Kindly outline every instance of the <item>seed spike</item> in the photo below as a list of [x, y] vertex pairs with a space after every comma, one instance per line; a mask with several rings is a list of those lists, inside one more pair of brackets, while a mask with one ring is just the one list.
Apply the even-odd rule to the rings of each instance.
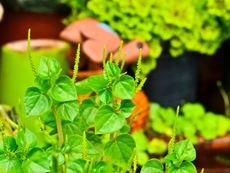
[[103, 56], [102, 54], [103, 62], [103, 68], [105, 68], [106, 58], [106, 46], [104, 44], [103, 51]]
[[139, 81], [140, 83], [141, 76], [142, 62], [142, 49], [139, 49], [139, 54], [138, 58], [137, 67], [135, 75], [135, 84], [137, 88]]
[[32, 71], [34, 75], [35, 78], [37, 76], [37, 72], [34, 64], [32, 60], [31, 51], [31, 30], [29, 27], [28, 31], [27, 40], [27, 47], [29, 60]]
[[121, 56], [121, 54], [123, 45], [123, 41], [120, 42], [120, 48], [119, 46], [118, 52], [115, 58], [115, 62], [118, 66]]
[[175, 144], [176, 130], [176, 124], [178, 116], [179, 116], [180, 106], [177, 106], [176, 115], [175, 121], [173, 127], [172, 136], [169, 142], [168, 147], [168, 154], [169, 154], [173, 153]]
[[123, 61], [122, 59], [121, 67], [120, 67], [122, 72], [122, 70], [123, 70], [127, 56], [126, 52], [124, 55]]
[[112, 51], [110, 54], [109, 61], [112, 62], [113, 62], [113, 56]]
[[73, 73], [72, 82], [75, 83], [78, 73], [79, 68], [80, 54], [80, 45], [79, 43], [77, 49], [76, 54], [75, 61]]

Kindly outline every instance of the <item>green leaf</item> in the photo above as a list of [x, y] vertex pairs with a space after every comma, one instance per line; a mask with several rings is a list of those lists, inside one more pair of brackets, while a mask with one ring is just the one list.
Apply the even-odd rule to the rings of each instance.
[[197, 171], [194, 165], [190, 162], [184, 162], [178, 167], [170, 167], [168, 171], [168, 173], [197, 173]]
[[76, 100], [77, 95], [75, 87], [71, 79], [67, 76], [62, 76], [58, 78], [55, 84], [52, 88], [50, 93], [52, 98], [57, 101], [62, 102], [64, 102]]
[[97, 108], [93, 105], [95, 104], [93, 100], [89, 99], [87, 99], [83, 101], [80, 106], [80, 114], [83, 118], [89, 127], [92, 127], [94, 125], [96, 113], [97, 113]]
[[93, 91], [89, 85], [88, 83], [88, 79], [85, 79], [76, 83], [75, 84], [76, 89], [78, 96], [80, 96], [92, 93]]
[[48, 155], [44, 152], [40, 150], [35, 151], [37, 152], [33, 152], [33, 154], [30, 154], [28, 159], [24, 161], [23, 161], [22, 165], [23, 169], [25, 172], [26, 173], [33, 173], [37, 172], [42, 173], [46, 173], [50, 171], [49, 167], [50, 163], [48, 159]]
[[37, 76], [34, 81], [35, 84], [41, 91], [46, 92], [50, 87], [49, 80], [45, 80], [41, 78], [38, 76]]
[[136, 105], [130, 100], [122, 100], [121, 104], [120, 109], [123, 115], [127, 118], [131, 115]]
[[88, 80], [88, 84], [92, 90], [97, 92], [107, 87], [108, 82], [104, 76], [104, 74], [102, 74], [98, 75], [91, 76], [86, 80]]
[[17, 148], [16, 140], [12, 137], [10, 136], [5, 136], [3, 139], [4, 150], [6, 150], [8, 152], [14, 152]]
[[18, 145], [21, 147], [26, 147], [30, 148], [31, 147], [35, 147], [37, 143], [37, 139], [36, 135], [32, 133], [29, 129], [24, 129], [26, 130], [21, 129], [18, 133], [17, 138], [16, 140]]
[[97, 163], [94, 167], [95, 173], [113, 173], [114, 172], [113, 169], [112, 165], [107, 162], [103, 161], [101, 161]]
[[24, 173], [23, 168], [22, 170], [21, 164], [22, 164], [20, 160], [15, 158], [13, 159], [9, 159], [5, 157], [3, 158], [5, 159], [0, 159], [0, 169], [1, 173]]
[[51, 58], [43, 57], [41, 60], [41, 61], [38, 68], [38, 74], [41, 79], [48, 79], [52, 78], [57, 79], [61, 71], [61, 68], [59, 63], [55, 58]]
[[152, 154], [156, 154], [161, 155], [165, 152], [167, 151], [167, 143], [165, 142], [166, 141], [158, 138], [153, 138], [149, 143], [147, 150], [148, 150], [148, 153]]
[[67, 171], [67, 173], [84, 173], [85, 171], [86, 161], [81, 159], [79, 159], [73, 162], [68, 162]]
[[47, 112], [51, 109], [52, 104], [52, 100], [50, 99], [48, 95], [42, 93], [38, 88], [34, 87], [31, 87], [27, 89], [24, 99], [25, 108], [27, 115], [32, 116], [36, 116], [41, 115]]
[[[70, 148], [69, 155], [69, 160], [71, 161], [75, 161], [76, 159], [80, 159], [82, 158], [83, 144], [83, 139], [82, 134], [80, 135], [75, 134], [73, 135], [69, 135], [68, 138], [68, 143], [64, 144]], [[94, 145], [91, 143], [92, 141], [87, 139], [86, 142], [86, 147], [87, 157], [92, 158], [99, 154], [100, 154], [101, 151]]]
[[115, 82], [113, 88], [113, 92], [114, 96], [115, 96], [122, 99], [132, 99], [134, 94], [135, 88], [135, 84], [134, 80], [131, 76], [125, 75], [121, 77], [119, 81]]
[[162, 164], [160, 160], [154, 159], [149, 160], [143, 167], [142, 166], [141, 173], [164, 173], [164, 169]]
[[112, 95], [111, 90], [107, 89], [103, 89], [105, 90], [100, 90], [98, 94], [100, 101], [104, 103], [104, 104], [108, 104], [111, 103], [112, 97]]
[[149, 160], [149, 156], [148, 156], [147, 152], [143, 151], [137, 151], [136, 155], [137, 153], [137, 162], [139, 165], [143, 165]]
[[75, 100], [76, 101], [72, 101], [66, 102], [58, 103], [55, 107], [57, 115], [61, 117], [62, 120], [71, 121], [71, 122], [75, 119], [78, 114], [79, 110], [79, 106], [77, 101]]
[[143, 151], [147, 150], [148, 146], [148, 139], [146, 135], [145, 135], [143, 131], [134, 131], [136, 132], [132, 133], [132, 137], [133, 137], [136, 143], [137, 149], [137, 150], [142, 151]]
[[114, 111], [113, 108], [107, 105], [100, 107], [96, 115], [95, 119], [95, 123], [96, 133], [98, 134], [102, 134], [111, 133], [120, 130], [125, 123], [125, 118], [120, 114]]
[[182, 141], [181, 141], [175, 144], [174, 152], [176, 153], [178, 159], [181, 161], [185, 160], [186, 161], [191, 161], [195, 160], [196, 156], [196, 151], [192, 143], [190, 143], [192, 142], [188, 140], [184, 140]]
[[119, 66], [114, 63], [110, 62], [107, 62], [105, 66], [105, 69], [104, 69], [107, 76], [108, 77], [113, 79], [119, 77], [120, 73], [121, 73], [121, 71], [119, 67]]
[[127, 134], [122, 134], [118, 136], [118, 137], [111, 141], [107, 142], [104, 149], [105, 151], [106, 156], [108, 156], [114, 163], [115, 164], [125, 166], [123, 165], [127, 165], [132, 157], [135, 146], [135, 142], [133, 138], [129, 135]]

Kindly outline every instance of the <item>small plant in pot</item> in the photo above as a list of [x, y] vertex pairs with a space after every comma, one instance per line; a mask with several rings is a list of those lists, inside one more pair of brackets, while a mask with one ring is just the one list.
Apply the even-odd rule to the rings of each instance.
[[[25, 113], [27, 117], [33, 117], [39, 121], [39, 135], [33, 132], [24, 126], [23, 121], [19, 121], [17, 128], [18, 133], [11, 136], [4, 134], [5, 129], [1, 127], [1, 134], [3, 139], [0, 142], [0, 168], [1, 172], [14, 173], [32, 173], [36, 172], [43, 173], [73, 173], [77, 172], [82, 173], [88, 173], [136, 172], [137, 168], [136, 163], [135, 142], [131, 135], [127, 134], [130, 130], [129, 124], [125, 119], [131, 115], [134, 105], [131, 100], [135, 92], [141, 89], [145, 80], [140, 78], [140, 60], [135, 79], [125, 73], [121, 73], [123, 65], [118, 65], [118, 58], [114, 63], [112, 60], [104, 61], [104, 74], [92, 76], [80, 82], [76, 81], [77, 78], [80, 47], [77, 52], [75, 69], [72, 78], [64, 75], [60, 75], [61, 68], [59, 63], [55, 59], [46, 57], [42, 59], [37, 69], [31, 62], [35, 78], [35, 86], [29, 87], [25, 94], [24, 101]], [[196, 173], [196, 170], [191, 161], [195, 159], [195, 151], [191, 143], [187, 141], [183, 141], [174, 145], [175, 136], [171, 138], [169, 154], [166, 160], [166, 173], [181, 171], [188, 173]], [[150, 160], [141, 171], [143, 173], [149, 173], [149, 169], [158, 172], [165, 172], [165, 171], [159, 160]], [[78, 96], [90, 93], [90, 97], [82, 100], [78, 100]], [[189, 152], [177, 154], [181, 151], [189, 151]], [[36, 125], [34, 121], [30, 124]]]

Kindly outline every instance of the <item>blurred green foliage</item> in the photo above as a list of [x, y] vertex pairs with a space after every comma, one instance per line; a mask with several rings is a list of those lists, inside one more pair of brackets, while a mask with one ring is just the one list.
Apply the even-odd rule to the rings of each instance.
[[[177, 119], [177, 133], [180, 137], [189, 139], [194, 143], [199, 142], [199, 136], [206, 140], [209, 140], [226, 135], [230, 130], [230, 119], [222, 115], [217, 114], [210, 112], [206, 112], [204, 108], [201, 104], [195, 103], [188, 103], [182, 106], [180, 115]], [[159, 134], [164, 134], [171, 137], [174, 121], [175, 123], [176, 113], [173, 108], [164, 108], [159, 106], [158, 104], [152, 103], [151, 105], [150, 122], [150, 126], [151, 130]]]
[[72, 9], [72, 14], [65, 22], [67, 23], [78, 18], [88, 17], [89, 16], [97, 18], [99, 21], [108, 23], [125, 41], [135, 39], [139, 39], [148, 42], [151, 49], [148, 63], [143, 64], [145, 70], [144, 73], [147, 73], [156, 66], [155, 59], [159, 57], [164, 49], [168, 50], [173, 57], [176, 57], [180, 55], [185, 51], [193, 51], [211, 55], [218, 49], [222, 42], [230, 37], [230, 0], [169, 0], [171, 1], [164, 0], [160, 1], [156, 0], [111, 0], [107, 1], [101, 0], [72, 0], [70, 1], [64, 0]]

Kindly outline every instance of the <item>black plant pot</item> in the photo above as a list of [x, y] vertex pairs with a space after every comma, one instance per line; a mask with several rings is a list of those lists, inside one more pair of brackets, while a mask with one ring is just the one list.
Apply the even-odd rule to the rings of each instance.
[[221, 55], [223, 56], [221, 57], [222, 59], [223, 76], [223, 83], [224, 89], [228, 92], [230, 92], [230, 69], [229, 71], [230, 63], [230, 59], [229, 57], [230, 53], [229, 51], [230, 41], [226, 41], [228, 42], [225, 42], [225, 44], [223, 44], [222, 54]]
[[177, 58], [173, 58], [167, 53], [163, 53], [161, 57], [158, 60], [158, 64], [156, 69], [150, 73], [150, 74], [145, 85], [144, 90], [150, 98], [150, 101], [156, 102], [164, 106], [170, 106], [175, 107], [185, 102], [192, 102], [196, 101], [197, 91], [197, 86], [198, 76], [197, 78], [198, 70], [198, 58], [195, 54], [189, 53], [184, 54], [184, 55]]

